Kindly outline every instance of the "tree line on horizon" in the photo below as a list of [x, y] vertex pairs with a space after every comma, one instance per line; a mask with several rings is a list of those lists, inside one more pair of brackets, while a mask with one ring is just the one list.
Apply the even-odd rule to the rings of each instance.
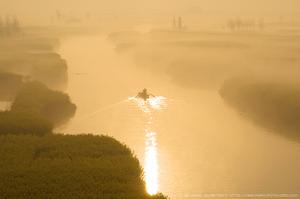
[[11, 16], [1, 17], [0, 15], [0, 37], [4, 37], [17, 35], [21, 32], [21, 28], [19, 20], [16, 16]]

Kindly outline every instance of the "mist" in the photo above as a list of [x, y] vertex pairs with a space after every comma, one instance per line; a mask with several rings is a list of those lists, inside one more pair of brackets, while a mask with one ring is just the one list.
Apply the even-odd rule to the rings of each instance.
[[14, 0], [10, 1], [1, 0], [0, 5], [0, 12], [4, 15], [15, 15], [20, 16], [25, 23], [33, 25], [37, 24], [41, 25], [44, 24], [48, 25], [52, 23], [58, 12], [71, 18], [77, 18], [89, 16], [97, 23], [103, 23], [108, 21], [108, 23], [125, 23], [124, 21], [133, 23], [146, 22], [153, 24], [161, 23], [166, 21], [165, 17], [176, 15], [182, 15], [189, 19], [191, 23], [196, 21], [198, 23], [215, 23], [220, 21], [224, 21], [224, 17], [264, 17], [273, 19], [277, 19], [281, 17], [292, 18], [298, 18], [300, 14], [298, 10], [300, 3], [296, 0], [266, 0], [262, 1], [258, 0], [228, 0], [224, 1], [212, 0], [193, 0], [183, 1], [179, 0], [173, 1], [169, 0], [161, 1], [156, 0], [152, 1], [141, 1], [133, 0], [123, 1], [119, 0], [107, 1], [100, 1], [92, 0], [84, 1], [80, 0], [74, 1], [67, 0], [39, 1], [37, 0], [21, 1]]
[[7, 198], [108, 198], [146, 199], [189, 198], [299, 198], [300, 176], [299, 172], [300, 164], [300, 4], [299, 0], [167, 0], [163, 1], [125, 0], [100, 1], [92, 0], [48, 0], [8, 1], [0, 0], [0, 155], [2, 159], [0, 165], [0, 196]]

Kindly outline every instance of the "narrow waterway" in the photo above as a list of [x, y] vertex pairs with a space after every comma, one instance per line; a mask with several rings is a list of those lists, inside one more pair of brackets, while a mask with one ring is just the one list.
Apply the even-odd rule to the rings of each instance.
[[[70, 134], [108, 134], [125, 143], [134, 150], [144, 167], [147, 168], [147, 143], [155, 147], [154, 161], [156, 162], [151, 168], [156, 167], [157, 172], [157, 179], [151, 179], [154, 188], [174, 198], [183, 198], [186, 194], [219, 193], [294, 193], [299, 188], [300, 180], [300, 145], [264, 130], [243, 119], [236, 112], [226, 105], [216, 91], [204, 91], [185, 88], [174, 84], [163, 74], [155, 74], [145, 71], [137, 65], [129, 58], [116, 53], [113, 45], [106, 40], [106, 35], [89, 37], [74, 37], [63, 40], [60, 51], [62, 57], [67, 60], [69, 68], [69, 81], [68, 92], [71, 98], [78, 106], [76, 117], [67, 125], [58, 131]], [[148, 124], [148, 115], [127, 99], [146, 87], [153, 93], [166, 98], [166, 107], [155, 111], [151, 115], [151, 129]]]

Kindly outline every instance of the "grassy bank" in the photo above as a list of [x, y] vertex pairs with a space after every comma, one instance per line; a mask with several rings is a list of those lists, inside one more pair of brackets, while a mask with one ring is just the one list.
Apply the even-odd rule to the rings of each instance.
[[10, 73], [20, 75], [30, 79], [42, 82], [51, 88], [56, 89], [65, 89], [67, 82], [67, 65], [64, 59], [60, 58], [62, 57], [54, 51], [59, 44], [58, 40], [44, 37], [40, 37], [37, 35], [29, 35], [25, 34], [12, 37], [5, 38], [1, 38], [0, 47], [0, 72], [5, 73]]
[[21, 87], [23, 83], [23, 79], [22, 76], [14, 74], [8, 73], [1, 73], [0, 71], [0, 101], [11, 101], [15, 96]]
[[115, 44], [117, 52], [124, 54], [130, 57], [135, 61], [137, 66], [150, 70], [159, 74], [167, 74], [174, 82], [183, 86], [198, 89], [211, 89], [215, 90], [220, 88], [225, 80], [237, 76], [252, 74], [253, 75], [266, 75], [275, 77], [280, 76], [297, 79], [299, 72], [299, 50], [300, 38], [298, 33], [292, 34], [273, 31], [234, 32], [222, 31], [207, 32], [203, 31], [151, 31], [147, 33], [131, 32], [119, 32], [110, 34], [109, 39]]
[[15, 113], [30, 113], [41, 117], [49, 121], [56, 126], [64, 123], [74, 116], [76, 109], [76, 105], [72, 103], [68, 95], [59, 91], [55, 91], [48, 88], [43, 84], [38, 82], [26, 82], [22, 87], [22, 88], [16, 96], [12, 105], [11, 111]]
[[239, 79], [233, 79], [226, 81], [220, 91], [221, 95], [226, 102], [236, 109], [243, 115], [257, 124], [281, 135], [289, 138], [300, 143], [300, 125], [299, 121], [300, 117], [300, 88], [298, 84], [281, 81], [270, 81], [259, 79], [237, 78]]
[[146, 195], [144, 182], [142, 176], [142, 169], [138, 161], [127, 146], [120, 143], [111, 137], [103, 136], [82, 135], [78, 136], [51, 135], [40, 137], [26, 135], [20, 136], [9, 135], [5, 136], [0, 136], [0, 154], [1, 158], [0, 167], [0, 195], [4, 198], [75, 198], [127, 199], [160, 198]]
[[0, 135], [11, 134], [17, 135], [22, 134], [36, 135], [40, 136], [52, 133], [53, 128], [60, 125], [65, 123], [74, 116], [76, 109], [76, 105], [72, 103], [68, 95], [64, 93], [57, 91], [51, 90], [41, 83], [37, 82], [27, 82], [22, 85], [15, 97], [11, 107], [9, 111], [0, 112]]

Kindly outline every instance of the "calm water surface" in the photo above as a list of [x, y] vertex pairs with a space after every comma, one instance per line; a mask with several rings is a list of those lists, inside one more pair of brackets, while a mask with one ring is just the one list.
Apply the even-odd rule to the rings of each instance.
[[[225, 104], [216, 91], [204, 91], [185, 88], [172, 83], [167, 76], [150, 73], [138, 66], [128, 57], [116, 53], [113, 45], [106, 40], [106, 34], [97, 36], [75, 37], [63, 40], [60, 51], [61, 55], [67, 60], [69, 67], [69, 83], [68, 92], [78, 107], [77, 115], [70, 123], [59, 131], [64, 133], [73, 134], [91, 133], [96, 134], [108, 134], [125, 143], [134, 150], [143, 165], [156, 179], [148, 179], [152, 192], [158, 190], [175, 198], [181, 198], [185, 194], [218, 193], [297, 193], [300, 189], [300, 145], [264, 130], [243, 119], [233, 110]], [[145, 87], [149, 89], [152, 93], [166, 97], [165, 105], [159, 110], [151, 110], [151, 121], [149, 125], [149, 116], [134, 103], [127, 98], [134, 95]], [[149, 141], [151, 149], [149, 153]]]

